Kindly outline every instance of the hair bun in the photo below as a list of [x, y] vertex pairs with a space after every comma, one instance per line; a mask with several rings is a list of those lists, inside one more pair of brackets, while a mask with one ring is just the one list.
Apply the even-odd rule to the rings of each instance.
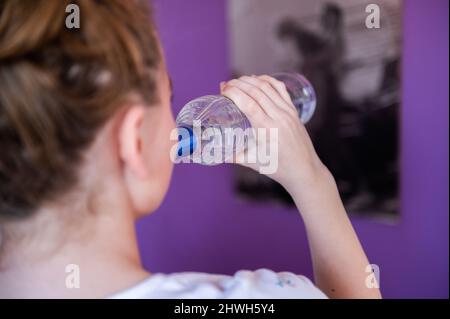
[[[89, 147], [102, 125], [120, 109], [131, 92], [139, 94], [148, 106], [159, 100], [155, 72], [160, 67], [161, 53], [158, 40], [153, 25], [148, 0], [0, 0], [0, 219], [27, 216], [37, 210], [43, 203], [57, 199], [73, 188], [77, 184], [79, 166], [85, 150]], [[70, 3], [78, 4], [83, 17], [81, 29], [72, 30], [65, 27], [66, 7]]]
[[5, 60], [17, 59], [26, 55], [33, 51], [38, 49], [53, 39], [64, 27], [66, 1], [15, 1], [8, 0], [1, 1], [0, 10], [0, 61]]

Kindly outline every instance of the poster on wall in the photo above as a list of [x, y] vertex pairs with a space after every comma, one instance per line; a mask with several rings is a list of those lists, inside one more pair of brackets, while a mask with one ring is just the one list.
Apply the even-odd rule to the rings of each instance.
[[[349, 213], [395, 221], [399, 214], [399, 121], [401, 77], [400, 73], [402, 42], [402, 2], [398, 0], [370, 1], [358, 0], [336, 0], [332, 1], [314, 0], [228, 0], [228, 20], [231, 54], [231, 73], [233, 77], [249, 74], [269, 74], [281, 71], [298, 72], [307, 77], [315, 88], [317, 99], [316, 113], [306, 126], [321, 159], [334, 175], [342, 198]], [[281, 186], [267, 177], [243, 167], [235, 167], [235, 189], [238, 196], [251, 201], [272, 201], [293, 206], [292, 199]]]

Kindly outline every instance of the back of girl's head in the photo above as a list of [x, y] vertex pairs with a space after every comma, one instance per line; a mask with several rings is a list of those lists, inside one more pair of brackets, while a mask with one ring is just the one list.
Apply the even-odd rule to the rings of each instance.
[[[123, 104], [129, 93], [137, 93], [149, 105], [157, 100], [155, 74], [162, 58], [146, 0], [20, 0], [6, 0], [0, 2], [0, 219], [26, 217], [41, 206], [71, 189], [77, 183], [77, 168], [80, 164], [83, 151], [89, 147], [99, 129]], [[80, 12], [80, 28], [70, 29], [66, 27], [66, 6], [70, 3], [78, 5]]]

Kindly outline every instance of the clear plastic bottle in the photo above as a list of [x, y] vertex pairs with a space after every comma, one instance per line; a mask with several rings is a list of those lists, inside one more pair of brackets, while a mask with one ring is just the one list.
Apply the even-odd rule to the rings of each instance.
[[[181, 110], [176, 119], [176, 123], [179, 133], [178, 154], [178, 158], [184, 158], [189, 157], [190, 161], [206, 165], [213, 164], [217, 164], [217, 161], [213, 163], [204, 160], [201, 155], [205, 146], [212, 141], [204, 137], [202, 133], [208, 128], [212, 128], [222, 136], [221, 150], [222, 154], [220, 162], [224, 162], [230, 155], [243, 150], [236, 148], [236, 145], [243, 145], [242, 141], [226, 138], [225, 133], [227, 128], [245, 130], [251, 127], [247, 118], [231, 100], [221, 95], [207, 95], [195, 99], [187, 103]], [[311, 118], [315, 110], [316, 104], [316, 97], [314, 89], [307, 79], [298, 73], [286, 73], [276, 73], [271, 76], [283, 82], [286, 86], [288, 92], [294, 105], [298, 111], [300, 119], [303, 123], [307, 123]], [[194, 157], [195, 154], [200, 155]]]

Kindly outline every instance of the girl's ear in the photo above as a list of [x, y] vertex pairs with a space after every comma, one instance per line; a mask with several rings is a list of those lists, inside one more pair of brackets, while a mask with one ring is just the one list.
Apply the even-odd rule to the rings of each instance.
[[148, 178], [149, 172], [148, 168], [145, 163], [144, 156], [142, 136], [142, 128], [145, 112], [145, 107], [141, 105], [134, 105], [127, 109], [119, 125], [119, 133], [118, 137], [119, 141], [119, 155], [122, 162], [126, 169], [138, 179], [144, 179]]

